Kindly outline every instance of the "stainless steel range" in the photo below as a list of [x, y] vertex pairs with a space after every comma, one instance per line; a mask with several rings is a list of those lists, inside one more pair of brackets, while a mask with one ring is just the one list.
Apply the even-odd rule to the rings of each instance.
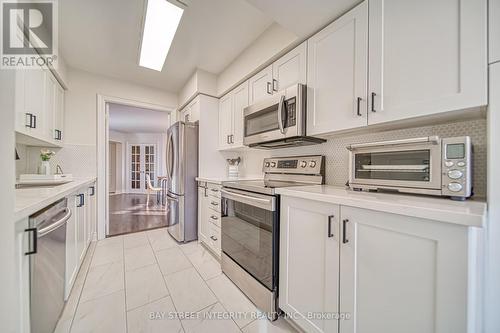
[[269, 314], [269, 319], [273, 320], [277, 318], [278, 308], [279, 228], [279, 196], [275, 194], [275, 189], [283, 187], [320, 184], [324, 184], [324, 156], [311, 156], [268, 158], [263, 161], [264, 180], [225, 182], [222, 191], [222, 222], [221, 226], [222, 264], [222, 270], [247, 296], [259, 309]]

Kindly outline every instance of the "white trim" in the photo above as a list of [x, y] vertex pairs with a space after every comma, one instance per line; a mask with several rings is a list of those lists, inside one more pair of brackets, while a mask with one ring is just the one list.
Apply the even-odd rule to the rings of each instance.
[[97, 94], [97, 215], [98, 219], [97, 230], [97, 240], [105, 239], [108, 230], [109, 214], [108, 205], [109, 207], [109, 197], [108, 193], [109, 183], [106, 170], [108, 165], [108, 142], [109, 128], [106, 117], [106, 107], [107, 103], [113, 103], [160, 111], [169, 112], [171, 124], [175, 116], [176, 107], [165, 106], [139, 101], [112, 96]]

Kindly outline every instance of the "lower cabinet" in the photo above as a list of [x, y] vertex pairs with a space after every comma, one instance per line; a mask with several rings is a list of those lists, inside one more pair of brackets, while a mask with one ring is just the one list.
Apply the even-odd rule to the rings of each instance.
[[96, 231], [96, 208], [97, 204], [96, 199], [96, 185], [95, 183], [88, 187], [87, 197], [87, 201], [86, 209], [87, 207], [86, 216], [86, 232], [85, 230], [86, 237], [86, 241], [87, 247], [93, 239]]
[[28, 251], [32, 250], [32, 246], [31, 241], [32, 233], [25, 230], [29, 228], [29, 218], [18, 221], [15, 225], [15, 245], [16, 267], [15, 277], [17, 285], [17, 296], [19, 301], [15, 306], [19, 306], [18, 311], [19, 332], [26, 333], [30, 333], [30, 256], [25, 254]]
[[446, 223], [369, 210], [282, 196], [281, 200], [280, 263], [280, 306], [305, 332], [340, 332], [344, 333], [363, 332], [476, 332], [474, 312], [476, 304], [475, 281], [474, 275], [478, 272], [474, 258], [478, 234], [477, 229]]
[[221, 216], [220, 209], [220, 185], [207, 183], [202, 183], [198, 189], [198, 237], [200, 241], [219, 257], [221, 256], [221, 237], [220, 220]]

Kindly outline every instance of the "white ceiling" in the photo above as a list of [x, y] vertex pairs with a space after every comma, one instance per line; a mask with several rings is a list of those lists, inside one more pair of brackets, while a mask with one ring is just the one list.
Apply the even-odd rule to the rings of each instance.
[[170, 121], [170, 117], [168, 112], [158, 111], [123, 105], [109, 103], [109, 130], [127, 133], [163, 133], [168, 129]]
[[69, 66], [95, 73], [175, 92], [180, 89], [197, 68], [218, 74], [233, 60], [273, 22], [270, 18], [243, 0], [189, 0], [189, 6], [185, 11], [161, 73], [138, 66], [138, 60], [145, 0], [59, 0], [59, 28], [61, 52]]
[[300, 38], [308, 37], [322, 27], [326, 25], [353, 7], [357, 4], [362, 2], [362, 0], [245, 0], [249, 3], [268, 15], [274, 20], [288, 30], [295, 34]]

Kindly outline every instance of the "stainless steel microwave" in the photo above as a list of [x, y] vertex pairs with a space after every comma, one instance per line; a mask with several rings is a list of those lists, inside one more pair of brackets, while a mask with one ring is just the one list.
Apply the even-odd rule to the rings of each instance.
[[301, 84], [296, 84], [274, 94], [263, 100], [249, 106], [244, 109], [244, 137], [243, 141], [244, 145], [252, 147], [270, 149], [321, 143], [326, 140], [306, 136], [306, 86]]
[[347, 147], [350, 153], [349, 182], [350, 188], [356, 190], [389, 190], [401, 192], [443, 196], [448, 196], [453, 199], [464, 200], [472, 195], [472, 149], [470, 137], [441, 138], [437, 136], [359, 144], [355, 144]]

